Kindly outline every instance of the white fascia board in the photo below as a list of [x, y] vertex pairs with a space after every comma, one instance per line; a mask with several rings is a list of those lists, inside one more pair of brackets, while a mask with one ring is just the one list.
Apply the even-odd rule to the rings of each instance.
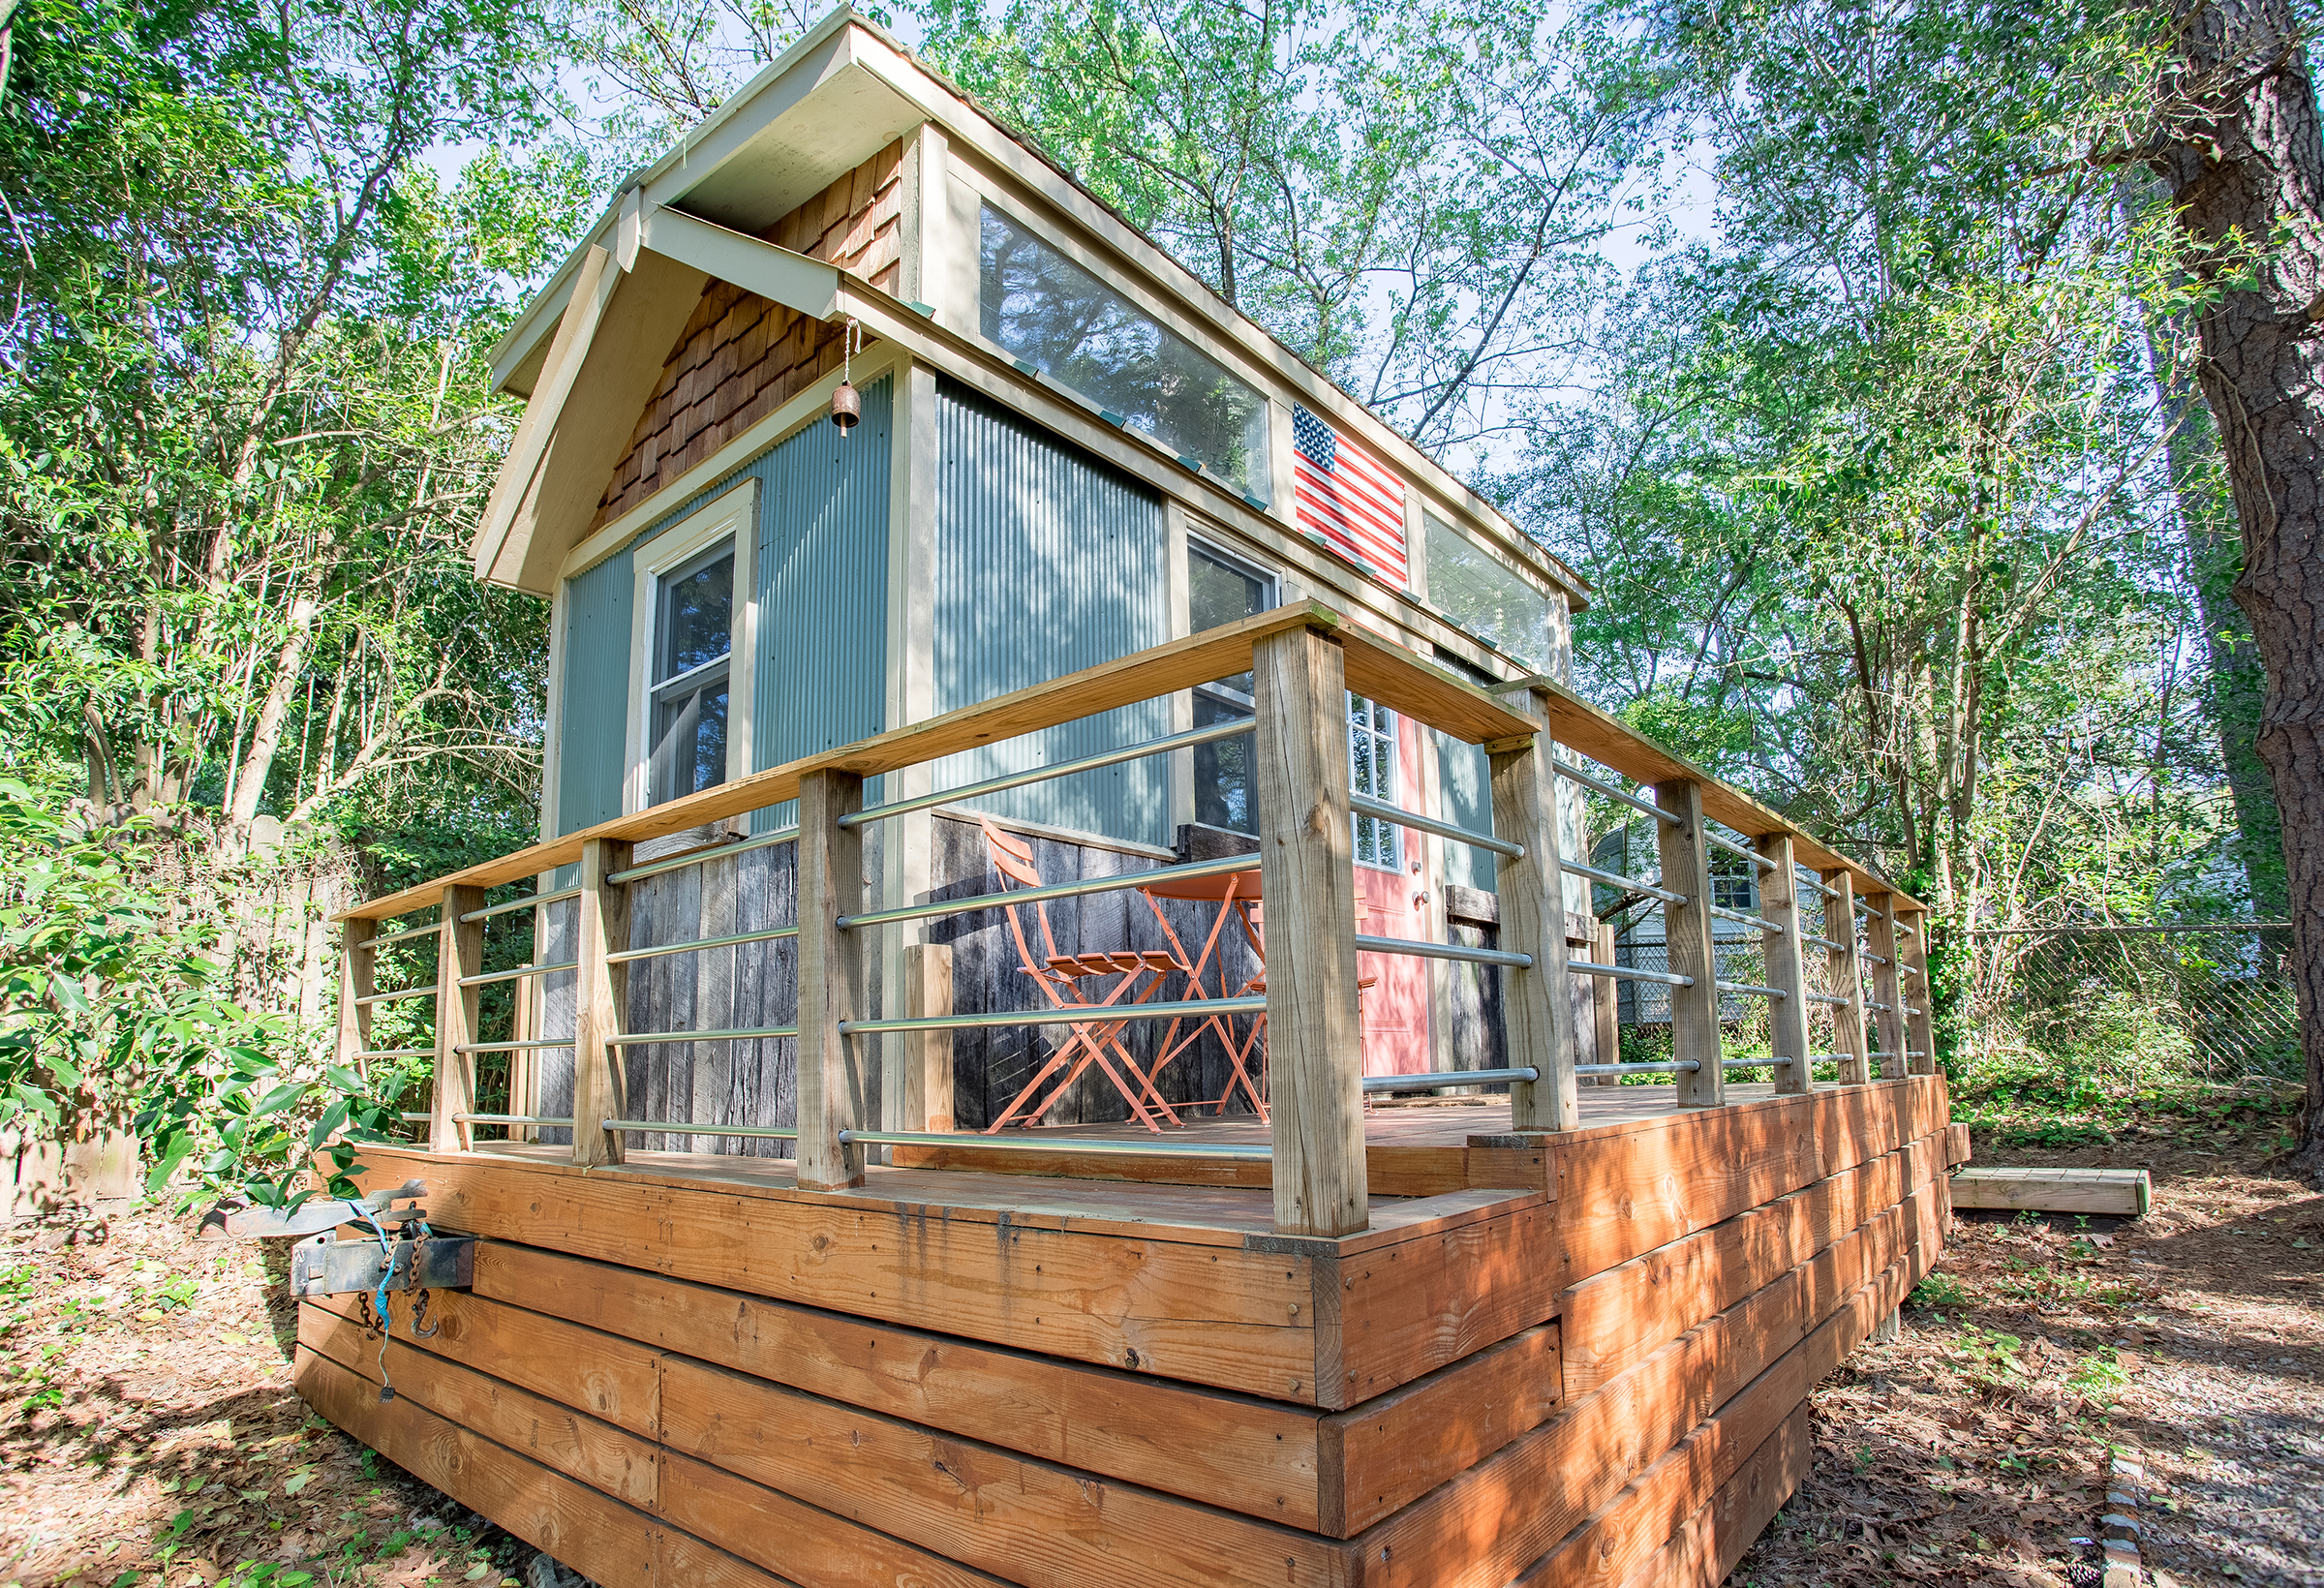
[[[830, 71], [819, 72], [769, 105], [755, 104], [760, 95], [819, 50], [851, 23], [869, 25], [842, 4], [768, 65], [657, 161], [623, 179], [597, 218], [487, 356], [494, 389], [502, 389], [557, 329], [581, 263], [592, 246], [611, 247], [627, 193], [644, 186], [646, 207], [669, 202], [733, 156], [763, 126], [813, 89]], [[844, 52], [828, 70], [845, 65]]]
[[841, 272], [836, 267], [670, 208], [650, 209], [643, 219], [642, 247], [773, 300], [817, 321], [828, 321], [842, 304]]
[[1262, 327], [1238, 311], [1163, 250], [918, 65], [900, 45], [870, 23], [858, 19], [867, 41], [853, 51], [854, 62], [916, 105], [930, 119], [1088, 231], [1117, 257], [1122, 273], [1152, 282], [1169, 292], [1182, 310], [1367, 444], [1394, 460], [1435, 500], [1490, 532], [1502, 552], [1527, 565], [1535, 574], [1578, 596], [1588, 588], [1484, 501], [1380, 417], [1327, 380]]

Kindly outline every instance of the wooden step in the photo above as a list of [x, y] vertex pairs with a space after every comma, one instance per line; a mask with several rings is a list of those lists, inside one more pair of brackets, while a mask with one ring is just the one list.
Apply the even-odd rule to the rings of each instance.
[[2018, 1167], [1962, 1168], [1951, 1176], [1952, 1206], [1956, 1208], [1990, 1208], [2143, 1216], [2151, 1204], [2151, 1179], [2147, 1170]]

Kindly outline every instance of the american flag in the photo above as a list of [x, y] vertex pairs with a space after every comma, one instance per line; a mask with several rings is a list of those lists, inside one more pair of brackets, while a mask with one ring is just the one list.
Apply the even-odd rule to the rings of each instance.
[[1405, 485], [1396, 474], [1302, 406], [1294, 406], [1296, 485], [1294, 504], [1300, 526], [1323, 536], [1328, 543], [1376, 569], [1387, 582], [1401, 587], [1409, 581], [1404, 529]]

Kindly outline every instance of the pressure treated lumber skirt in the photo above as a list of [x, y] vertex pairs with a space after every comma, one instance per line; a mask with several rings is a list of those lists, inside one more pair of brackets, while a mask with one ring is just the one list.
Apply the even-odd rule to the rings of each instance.
[[[1056, 1230], [1037, 1261], [1074, 1265], [1080, 1287], [1004, 1331], [932, 1277], [925, 1301], [819, 1288], [815, 1305], [789, 1298], [779, 1276], [833, 1248], [755, 1249], [723, 1285], [671, 1272], [691, 1238], [663, 1185], [649, 1219], [625, 1236], [618, 1201], [561, 1205], [557, 1179], [526, 1165], [376, 1154], [380, 1175], [459, 1177], [479, 1248], [474, 1293], [434, 1298], [438, 1334], [414, 1341], [402, 1297], [383, 1357], [395, 1398], [380, 1400], [381, 1346], [354, 1298], [301, 1306], [297, 1384], [316, 1410], [399, 1464], [609, 1588], [663, 1584], [1392, 1585], [1715, 1584], [1801, 1480], [1809, 1458], [1807, 1396], [1935, 1262], [1949, 1222], [1942, 1080], [1910, 1080], [1676, 1116], [1554, 1143], [1554, 1200], [1524, 1200], [1451, 1232], [1334, 1260], [1339, 1316], [1309, 1320], [1335, 1389], [1223, 1369], [1206, 1383], [1190, 1364], [1233, 1359], [1236, 1340], [1162, 1353], [1177, 1377], [1101, 1346], [1108, 1328], [1177, 1343], [1231, 1310], [1232, 1297], [1139, 1287], [1140, 1272], [1227, 1269], [1263, 1255], [1317, 1296], [1303, 1242], [1162, 1252], [1167, 1237]], [[1402, 1358], [1436, 1365], [1399, 1380]], [[593, 1191], [638, 1191], [597, 1176]]]

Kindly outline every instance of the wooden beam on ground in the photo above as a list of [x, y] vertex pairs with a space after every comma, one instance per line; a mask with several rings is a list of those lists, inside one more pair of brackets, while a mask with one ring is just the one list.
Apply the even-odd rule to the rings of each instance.
[[840, 1137], [869, 1118], [859, 1041], [840, 1031], [841, 1024], [863, 1017], [867, 1009], [864, 962], [877, 940], [840, 928], [839, 919], [862, 908], [861, 828], [841, 825], [840, 818], [862, 809], [863, 778], [850, 772], [823, 768], [802, 779], [799, 790], [800, 834], [797, 857], [798, 1108], [797, 1180], [802, 1191], [835, 1191], [863, 1183], [865, 1158], [862, 1147]]
[[1826, 993], [1846, 1001], [1830, 1008], [1834, 1034], [1834, 1051], [1840, 1054], [1837, 1080], [1842, 1085], [1860, 1085], [1869, 1080], [1862, 970], [1856, 948], [1853, 878], [1845, 868], [1823, 870], [1820, 880], [1830, 892], [1825, 896], [1823, 938], [1843, 946], [1827, 949]]
[[1510, 1065], [1537, 1067], [1542, 1079], [1511, 1085], [1512, 1128], [1516, 1131], [1565, 1131], [1578, 1124], [1575, 1029], [1558, 835], [1557, 790], [1549, 738], [1544, 733], [1488, 755], [1493, 833], [1524, 847], [1522, 857], [1501, 859], [1497, 875], [1501, 948], [1533, 957], [1531, 968], [1505, 970], [1503, 1005]]
[[2024, 1209], [2039, 1211], [2144, 1216], [2151, 1205], [2151, 1179], [2148, 1170], [1983, 1167], [1960, 1169], [1951, 1176], [1950, 1204], [1953, 1208]]
[[1664, 904], [1667, 969], [1674, 974], [1691, 978], [1693, 986], [1669, 988], [1673, 1060], [1697, 1064], [1698, 1068], [1673, 1075], [1679, 1106], [1690, 1108], [1717, 1107], [1724, 1099], [1715, 942], [1711, 914], [1712, 891], [1701, 784], [1690, 779], [1676, 779], [1656, 785], [1657, 805], [1679, 818], [1676, 823], [1656, 819], [1663, 888], [1685, 895], [1685, 902]]
[[615, 1043], [627, 1021], [627, 963], [608, 962], [608, 955], [630, 947], [628, 888], [607, 879], [629, 863], [630, 845], [614, 840], [595, 839], [583, 845], [578, 901], [572, 1162], [588, 1166], [621, 1162], [624, 1154], [623, 1135], [603, 1129], [605, 1119], [624, 1117], [626, 1054]]
[[464, 1117], [475, 1105], [474, 1054], [462, 1050], [477, 1040], [479, 988], [460, 986], [460, 979], [481, 973], [483, 954], [483, 923], [463, 921], [462, 915], [484, 907], [484, 889], [456, 885], [442, 890], [437, 962], [435, 1080], [432, 1098], [430, 1139], [433, 1151], [459, 1152], [471, 1145], [472, 1132]]
[[1774, 1069], [1775, 1089], [1779, 1094], [1805, 1093], [1811, 1089], [1808, 1004], [1798, 897], [1795, 840], [1787, 833], [1760, 837], [1757, 848], [1774, 867], [1763, 874], [1759, 886], [1760, 917], [1775, 924], [1777, 931], [1762, 933], [1766, 985], [1784, 995], [1769, 999], [1769, 1023], [1772, 1054], [1791, 1058], [1791, 1064]]
[[1285, 1235], [1337, 1237], [1363, 1230], [1368, 1220], [1355, 924], [1352, 812], [1349, 802], [1345, 651], [1334, 636], [1304, 626], [1266, 637], [1254, 645], [1256, 795], [1266, 929], [1269, 1065], [1274, 1227]]

